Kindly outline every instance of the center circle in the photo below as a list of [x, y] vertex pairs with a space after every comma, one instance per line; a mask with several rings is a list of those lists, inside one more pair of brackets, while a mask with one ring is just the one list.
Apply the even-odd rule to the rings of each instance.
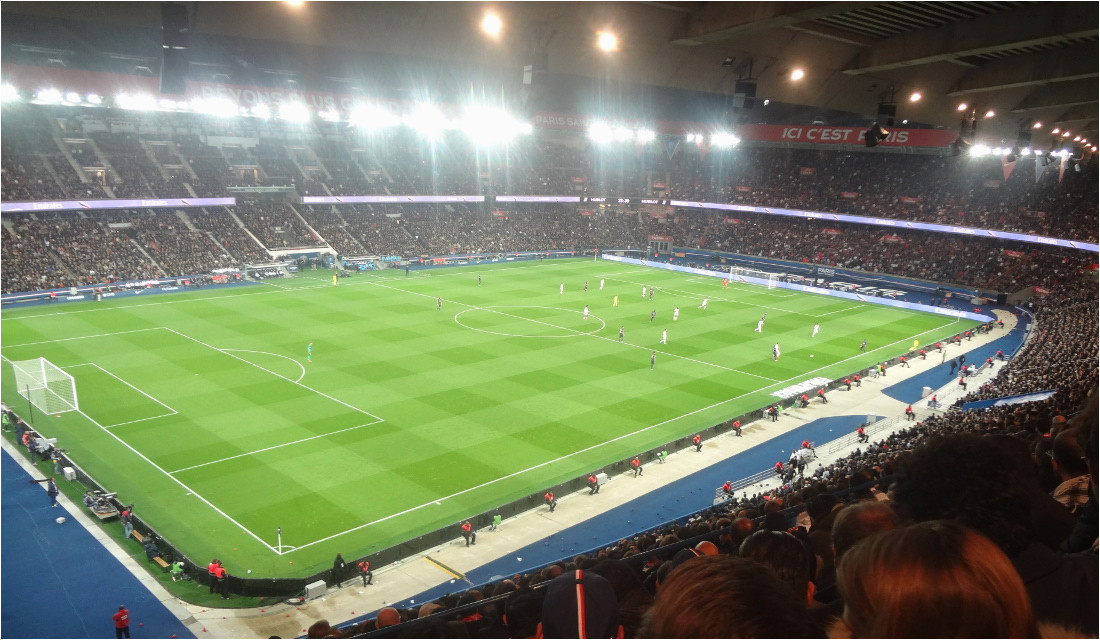
[[465, 328], [490, 334], [511, 337], [540, 338], [568, 338], [594, 334], [605, 328], [606, 322], [590, 313], [586, 321], [582, 310], [540, 306], [490, 306], [467, 309], [455, 314], [454, 319], [456, 323]]

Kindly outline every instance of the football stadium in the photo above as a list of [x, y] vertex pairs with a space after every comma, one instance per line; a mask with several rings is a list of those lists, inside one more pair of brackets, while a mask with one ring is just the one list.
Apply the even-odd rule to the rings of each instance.
[[1095, 5], [1053, 2], [673, 3], [9, 3], [2, 6], [2, 215], [3, 585], [5, 637], [284, 637], [939, 637], [1097, 635], [1097, 572], [1097, 17]]

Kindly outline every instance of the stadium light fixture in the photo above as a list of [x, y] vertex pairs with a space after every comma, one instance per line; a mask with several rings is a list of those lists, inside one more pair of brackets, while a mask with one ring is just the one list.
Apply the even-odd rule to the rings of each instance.
[[611, 127], [605, 123], [597, 121], [590, 124], [588, 131], [588, 137], [597, 143], [603, 143], [610, 142], [613, 138], [613, 131]]
[[192, 105], [193, 110], [208, 115], [227, 118], [236, 116], [239, 112], [235, 103], [231, 100], [227, 98], [211, 98], [204, 100], [195, 100]]
[[1031, 154], [1031, 149], [1026, 147], [1025, 147], [1020, 150], [1020, 155], [1023, 156], [1027, 156]]
[[797, 69], [792, 70], [790, 74], [790, 78], [792, 81], [796, 81], [800, 80], [805, 77], [805, 73], [803, 69], [799, 68], [795, 68]]
[[647, 143], [652, 141], [656, 139], [656, 134], [654, 131], [647, 129], [638, 129], [635, 133], [635, 137], [636, 141], [643, 143]]
[[1041, 121], [1036, 121], [1032, 126], [1033, 129], [1039, 129], [1043, 126]]
[[988, 155], [991, 153], [991, 149], [987, 146], [983, 144], [976, 144], [971, 147], [970, 152], [971, 156], [980, 157]]
[[764, 105], [762, 106], [768, 106], [770, 103], [770, 99], [764, 99], [762, 104]]
[[1063, 138], [1067, 137], [1071, 135], [1071, 131], [1067, 130], [1061, 133]]
[[94, 105], [98, 105], [102, 104], [103, 100], [101, 96], [94, 93], [90, 93], [85, 96], [85, 100], [90, 104]]
[[156, 100], [150, 94], [143, 94], [133, 95], [124, 93], [116, 96], [115, 103], [121, 108], [127, 110], [148, 111], [155, 110], [157, 105]]
[[503, 24], [499, 16], [492, 12], [487, 12], [484, 16], [481, 22], [481, 28], [484, 33], [494, 39], [498, 39], [501, 33]]
[[47, 104], [54, 104], [59, 102], [63, 99], [60, 91], [50, 88], [46, 89], [41, 89], [35, 93], [35, 100], [40, 103]]
[[710, 135], [711, 145], [718, 147], [731, 147], [735, 146], [740, 142], [739, 138], [732, 134], [727, 132], [717, 132]]
[[617, 37], [615, 34], [608, 31], [599, 31], [597, 34], [597, 47], [602, 51], [610, 53], [618, 50], [619, 42]]
[[990, 109], [985, 112], [984, 117], [987, 118], [992, 118], [996, 116], [996, 112], [994, 110]]
[[82, 103], [82, 98], [78, 92], [70, 91], [65, 93], [64, 98], [65, 103], [78, 104]]
[[483, 107], [468, 107], [465, 111], [459, 124], [460, 130], [476, 144], [483, 145], [508, 142], [518, 133], [519, 124], [510, 115], [498, 109]]
[[864, 135], [864, 143], [868, 148], [876, 146], [888, 136], [889, 132], [876, 122], [874, 122]]
[[317, 116], [321, 119], [328, 122], [338, 122], [340, 118], [339, 112], [334, 109], [326, 109], [317, 113]]
[[401, 121], [399, 117], [380, 107], [368, 105], [361, 105], [354, 108], [349, 115], [349, 121], [352, 125], [365, 130], [375, 130], [392, 127], [399, 125]]
[[1060, 128], [1056, 127], [1053, 130], [1052, 128], [1051, 134], [1054, 135], [1058, 134], [1061, 132]]
[[1081, 140], [1081, 136], [1077, 135], [1079, 136], [1075, 136], [1073, 139], [1074, 142], [1080, 142]]
[[912, 102], [917, 102], [921, 100], [923, 96], [920, 92], [914, 91], [909, 97], [909, 101]]
[[252, 116], [265, 120], [269, 119], [271, 116], [271, 111], [267, 104], [260, 102], [250, 108], [249, 111]]
[[960, 103], [956, 108], [957, 111], [961, 112], [965, 111], [968, 107], [968, 103]]
[[297, 102], [289, 102], [281, 104], [278, 111], [278, 117], [289, 122], [304, 123], [310, 121], [310, 113], [307, 107], [303, 103]]
[[404, 123], [422, 135], [430, 139], [438, 137], [446, 127], [446, 122], [440, 111], [434, 106], [425, 104], [419, 106], [404, 119]]
[[634, 131], [626, 127], [618, 126], [613, 129], [612, 133], [614, 141], [621, 142], [625, 142], [634, 139]]
[[175, 110], [181, 106], [186, 107], [186, 102], [181, 102], [178, 106], [176, 101], [168, 98], [162, 98], [158, 101], [157, 105], [160, 110]]
[[7, 103], [18, 99], [19, 95], [18, 91], [12, 84], [4, 83], [0, 89], [0, 102]]

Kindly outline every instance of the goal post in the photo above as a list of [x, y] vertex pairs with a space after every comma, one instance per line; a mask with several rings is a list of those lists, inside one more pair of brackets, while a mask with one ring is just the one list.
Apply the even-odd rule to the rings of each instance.
[[15, 361], [11, 362], [15, 376], [15, 382], [19, 393], [30, 403], [44, 413], [54, 414], [79, 410], [75, 381], [73, 377], [46, 359], [41, 357], [33, 360]]

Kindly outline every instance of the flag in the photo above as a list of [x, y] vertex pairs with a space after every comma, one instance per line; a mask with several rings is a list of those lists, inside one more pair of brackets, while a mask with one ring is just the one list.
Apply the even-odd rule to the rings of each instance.
[[670, 141], [666, 142], [666, 152], [670, 160], [673, 159], [674, 154], [678, 148], [679, 142], [678, 138]]
[[1019, 160], [1014, 160], [1011, 162], [1007, 162], [1007, 156], [1001, 156], [1002, 168], [1003, 172], [1004, 180], [1007, 181], [1018, 161]]
[[1042, 163], [1041, 159], [1037, 154], [1035, 157], [1035, 180], [1037, 183], [1040, 179], [1046, 168]]

